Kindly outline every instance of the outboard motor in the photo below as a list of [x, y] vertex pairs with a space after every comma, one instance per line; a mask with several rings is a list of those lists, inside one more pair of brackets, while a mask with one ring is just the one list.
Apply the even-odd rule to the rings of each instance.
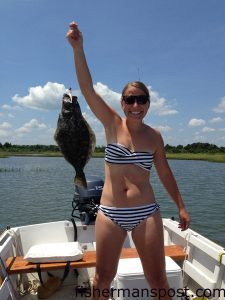
[[76, 185], [75, 187], [75, 191], [72, 204], [73, 209], [72, 213], [72, 217], [79, 219], [80, 219], [83, 224], [87, 225], [91, 223], [94, 223], [97, 215], [98, 207], [99, 206], [104, 182], [103, 181], [100, 177], [94, 176], [88, 176], [86, 177], [87, 185], [87, 189], [85, 189]]

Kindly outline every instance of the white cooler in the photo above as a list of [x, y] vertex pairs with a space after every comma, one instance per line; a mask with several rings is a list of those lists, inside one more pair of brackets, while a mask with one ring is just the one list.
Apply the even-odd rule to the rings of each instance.
[[[119, 262], [116, 276], [113, 282], [113, 298], [119, 300], [129, 300], [133, 299], [137, 300], [151, 299], [152, 292], [144, 277], [143, 270], [140, 259], [138, 258], [131, 258], [127, 259], [120, 259]], [[182, 273], [181, 269], [171, 258], [166, 256], [166, 273], [170, 288], [169, 294], [173, 300], [177, 299], [181, 300], [182, 284]], [[166, 291], [162, 291], [159, 293], [163, 293]]]

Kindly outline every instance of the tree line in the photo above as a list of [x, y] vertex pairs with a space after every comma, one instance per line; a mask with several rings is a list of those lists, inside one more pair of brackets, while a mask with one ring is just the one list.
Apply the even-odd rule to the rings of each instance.
[[217, 145], [208, 143], [202, 143], [198, 142], [198, 143], [187, 144], [186, 146], [181, 145], [175, 146], [171, 146], [167, 144], [165, 146], [165, 151], [168, 153], [225, 153], [225, 147], [218, 147]]
[[[168, 144], [165, 145], [165, 151], [168, 153], [225, 153], [225, 147], [218, 147], [217, 145], [208, 143], [199, 143], [201, 142], [197, 143], [187, 144], [186, 146], [180, 145], [176, 146], [172, 146]], [[0, 141], [0, 151], [17, 152], [59, 152], [60, 150], [58, 146], [56, 145], [39, 145], [41, 144], [33, 145], [14, 145], [6, 141], [3, 145]], [[96, 146], [95, 151], [96, 152], [104, 152], [105, 148], [105, 146]]]

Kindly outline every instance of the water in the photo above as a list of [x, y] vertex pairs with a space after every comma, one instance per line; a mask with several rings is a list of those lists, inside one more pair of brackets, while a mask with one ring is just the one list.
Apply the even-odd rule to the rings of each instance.
[[[70, 219], [72, 208], [72, 200], [74, 192], [74, 186], [73, 182], [74, 172], [73, 168], [62, 158], [34, 157], [12, 157], [8, 158], [0, 159], [0, 229], [4, 229], [7, 225], [16, 226], [61, 220]], [[169, 162], [177, 181], [181, 193], [192, 218], [192, 223], [191, 228], [223, 246], [225, 246], [225, 221], [224, 217], [225, 207], [224, 198], [225, 200], [225, 171], [224, 164], [196, 161], [169, 160]], [[151, 178], [157, 201], [161, 207], [161, 213], [163, 217], [174, 217], [178, 219], [177, 208], [162, 186], [153, 167]], [[104, 179], [104, 160], [101, 158], [92, 158], [85, 169], [86, 175], [97, 175]]]

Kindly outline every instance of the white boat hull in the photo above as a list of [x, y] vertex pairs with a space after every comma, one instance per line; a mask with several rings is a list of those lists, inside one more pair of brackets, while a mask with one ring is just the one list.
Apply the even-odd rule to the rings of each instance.
[[[182, 286], [188, 294], [194, 299], [196, 292], [199, 296], [201, 292], [208, 292], [211, 299], [225, 299], [225, 253], [224, 249], [196, 232], [189, 229], [183, 232], [178, 228], [178, 222], [167, 219], [163, 219], [165, 245], [179, 244], [183, 246], [188, 254], [188, 258], [179, 265], [183, 271]], [[4, 262], [8, 257], [21, 255], [25, 255], [31, 246], [36, 244], [62, 242], [70, 242], [74, 241], [74, 228], [72, 222], [68, 221], [61, 221], [57, 222], [45, 223], [19, 227], [8, 230], [1, 235], [0, 242], [0, 249], [1, 267], [0, 272], [3, 282], [0, 288], [0, 300], [17, 299], [38, 299], [34, 288], [40, 283], [36, 273], [23, 275], [23, 280], [25, 284], [24, 291], [25, 293], [27, 282], [34, 286], [24, 298], [17, 293], [18, 288], [16, 282], [19, 279], [17, 275], [8, 276], [6, 271]], [[77, 221], [77, 237], [83, 248], [87, 250], [95, 250], [95, 225], [83, 225]], [[77, 283], [77, 279], [72, 270], [63, 285], [55, 294], [51, 296], [51, 300], [70, 299], [79, 299], [79, 294], [75, 294], [75, 287]], [[79, 270], [80, 274], [78, 281], [82, 278], [92, 279], [94, 275], [94, 268]], [[130, 234], [129, 233], [123, 247], [135, 247]], [[58, 275], [62, 276], [62, 271], [56, 271]], [[48, 277], [45, 273], [43, 278]], [[84, 299], [81, 294], [80, 299]]]

